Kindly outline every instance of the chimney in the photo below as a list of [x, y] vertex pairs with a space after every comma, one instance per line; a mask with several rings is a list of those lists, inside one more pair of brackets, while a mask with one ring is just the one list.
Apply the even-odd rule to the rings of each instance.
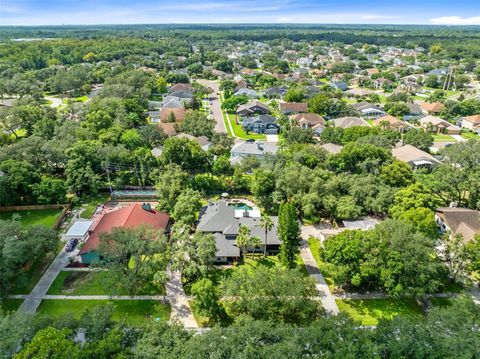
[[142, 209], [148, 212], [152, 212], [152, 209], [150, 203], [143, 203], [142, 205]]

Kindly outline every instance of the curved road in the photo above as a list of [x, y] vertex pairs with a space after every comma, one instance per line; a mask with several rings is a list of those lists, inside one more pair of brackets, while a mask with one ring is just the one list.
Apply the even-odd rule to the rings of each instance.
[[223, 119], [221, 106], [219, 98], [219, 86], [217, 82], [209, 80], [201, 79], [196, 80], [204, 86], [209, 87], [214, 91], [210, 94], [208, 98], [211, 103], [210, 108], [213, 114], [212, 113], [213, 118], [216, 122], [215, 128], [215, 132], [222, 133], [227, 133], [225, 125]]

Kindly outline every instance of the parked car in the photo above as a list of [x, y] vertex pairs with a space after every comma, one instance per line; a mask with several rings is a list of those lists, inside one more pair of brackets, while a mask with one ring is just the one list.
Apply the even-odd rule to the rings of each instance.
[[73, 251], [78, 242], [78, 239], [74, 238], [69, 240], [65, 247], [66, 252], [70, 252]]

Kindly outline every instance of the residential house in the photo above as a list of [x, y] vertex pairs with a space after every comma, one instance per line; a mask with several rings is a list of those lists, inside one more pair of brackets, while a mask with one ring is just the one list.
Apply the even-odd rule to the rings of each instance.
[[321, 147], [331, 154], [337, 154], [341, 152], [344, 146], [331, 143], [327, 143], [320, 146]]
[[435, 215], [436, 222], [442, 232], [450, 232], [452, 236], [459, 235], [463, 236], [463, 241], [466, 243], [473, 239], [476, 235], [480, 233], [480, 211], [466, 208], [446, 207], [446, 208], [437, 208]]
[[180, 98], [167, 96], [167, 97], [164, 98], [161, 108], [163, 109], [168, 108], [174, 108], [183, 109], [185, 108], [184, 103]]
[[331, 122], [333, 122], [334, 126], [336, 127], [345, 128], [343, 129], [358, 126], [370, 127], [370, 125], [364, 120], [358, 117], [342, 117], [340, 118], [332, 119]]
[[370, 95], [374, 93], [372, 90], [363, 88], [354, 88], [349, 90], [348, 90], [344, 93], [349, 97], [365, 97]]
[[104, 213], [100, 219], [96, 223], [90, 232], [88, 238], [79, 253], [82, 263], [87, 264], [91, 264], [101, 260], [97, 250], [100, 243], [100, 236], [105, 233], [109, 233], [115, 228], [135, 228], [144, 225], [152, 227], [154, 229], [166, 232], [170, 221], [170, 216], [166, 213], [157, 211], [151, 207], [149, 203], [141, 204], [129, 204], [124, 207]]
[[174, 137], [179, 138], [186, 138], [192, 141], [194, 141], [198, 143], [198, 145], [203, 149], [201, 150], [208, 151], [211, 145], [211, 143], [207, 136], [199, 136], [197, 137], [189, 134], [181, 133], [179, 134], [174, 136]]
[[248, 210], [238, 209], [222, 200], [215, 202], [211, 202], [201, 210], [197, 226], [197, 232], [210, 233], [214, 235], [216, 243], [216, 250], [215, 261], [218, 263], [225, 263], [235, 261], [239, 259], [241, 254], [240, 249], [236, 243], [236, 239], [240, 226], [247, 226], [250, 230], [250, 235], [260, 238], [261, 245], [257, 248], [246, 248], [249, 252], [253, 251], [262, 252], [266, 249], [268, 253], [278, 253], [281, 242], [277, 233], [278, 217], [271, 217], [274, 227], [265, 235], [265, 231], [260, 224], [261, 218], [259, 210], [255, 208]]
[[418, 104], [414, 103], [408, 103], [406, 104], [409, 109], [409, 113], [404, 116], [403, 119], [407, 121], [419, 119], [423, 116], [423, 111], [421, 107]]
[[397, 160], [408, 163], [414, 170], [421, 169], [425, 169], [431, 170], [441, 163], [434, 157], [428, 153], [415, 147], [408, 144], [403, 146], [392, 149], [392, 154]]
[[77, 240], [81, 242], [86, 241], [89, 235], [90, 228], [91, 228], [94, 223], [93, 221], [89, 220], [76, 220], [70, 227], [64, 235], [62, 236], [64, 240], [76, 239]]
[[298, 123], [299, 126], [303, 128], [313, 128], [313, 127], [318, 125], [322, 125], [324, 129], [326, 123], [325, 119], [321, 116], [317, 114], [313, 113], [300, 113], [298, 114], [289, 116], [289, 118], [292, 122], [293, 123]]
[[255, 90], [247, 88], [242, 88], [240, 89], [234, 93], [234, 96], [238, 96], [243, 95], [248, 97], [252, 99], [258, 99], [259, 97], [258, 93]]
[[348, 86], [346, 82], [342, 81], [337, 81], [339, 82], [333, 82], [330, 84], [334, 89], [342, 91], [346, 91], [348, 90]]
[[271, 113], [269, 106], [257, 100], [255, 100], [239, 106], [236, 111], [236, 114], [242, 116], [251, 116], [255, 114], [261, 114], [266, 115]]
[[420, 124], [426, 131], [430, 132], [439, 133], [454, 134], [458, 134], [462, 131], [458, 126], [454, 125], [447, 121], [439, 117], [429, 115], [424, 117], [420, 120]]
[[193, 91], [193, 88], [191, 84], [189, 83], [179, 83], [172, 85], [169, 89], [169, 93], [182, 92]]
[[371, 104], [367, 102], [363, 101], [364, 102], [357, 103], [352, 105], [353, 108], [360, 113], [362, 117], [365, 117], [371, 119], [377, 118], [386, 115], [386, 113], [381, 109], [377, 106]]
[[244, 158], [251, 157], [256, 157], [259, 161], [264, 160], [266, 156], [271, 155], [275, 156], [278, 150], [278, 145], [272, 142], [256, 141], [243, 141], [245, 142], [240, 142], [234, 145], [231, 150], [231, 156], [230, 160], [232, 164], [237, 164], [241, 162]]
[[375, 89], [379, 89], [387, 87], [392, 87], [394, 83], [390, 80], [385, 78], [378, 78], [373, 81], [373, 85]]
[[283, 102], [279, 104], [280, 110], [280, 112], [286, 115], [292, 114], [295, 113], [300, 113], [307, 112], [308, 110], [308, 104], [303, 102]]
[[374, 126], [378, 126], [380, 127], [392, 129], [400, 131], [404, 131], [406, 128], [410, 128], [412, 126], [407, 123], [396, 118], [396, 117], [390, 115], [386, 115], [381, 117], [374, 120], [373, 123]]
[[365, 70], [368, 76], [376, 75], [380, 73], [380, 71], [376, 68], [370, 68]]
[[435, 114], [439, 112], [444, 108], [444, 104], [440, 102], [428, 103], [430, 102], [425, 102], [421, 101], [423, 102], [418, 102], [418, 104], [422, 109], [423, 113], [427, 115], [428, 114]]
[[267, 89], [263, 91], [263, 95], [264, 97], [272, 99], [273, 98], [281, 98], [285, 95], [288, 90], [288, 88], [284, 86], [276, 86]]
[[480, 115], [471, 115], [473, 116], [469, 116], [463, 117], [461, 119], [461, 127], [465, 129], [474, 131], [480, 134]]
[[259, 134], [278, 134], [280, 128], [276, 121], [278, 120], [274, 117], [269, 115], [259, 115], [254, 117], [249, 117], [243, 118], [242, 123], [242, 127], [248, 132], [253, 132]]
[[183, 108], [162, 108], [160, 111], [160, 122], [164, 123], [171, 122], [170, 119], [174, 119], [175, 121], [173, 122], [182, 122], [185, 118], [186, 114], [186, 110]]

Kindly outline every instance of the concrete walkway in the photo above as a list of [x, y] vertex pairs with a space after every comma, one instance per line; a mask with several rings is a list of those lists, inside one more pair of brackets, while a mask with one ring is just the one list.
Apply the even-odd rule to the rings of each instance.
[[65, 268], [64, 267], [70, 263], [70, 256], [72, 256], [79, 251], [78, 249], [73, 252], [67, 253], [63, 248], [62, 250], [53, 261], [35, 286], [29, 295], [27, 295], [24, 301], [19, 308], [18, 311], [23, 311], [23, 312], [32, 314], [35, 313], [42, 300], [48, 291], [53, 282], [61, 271]]
[[330, 291], [326, 282], [318, 267], [318, 266], [311, 252], [307, 242], [303, 239], [300, 254], [306, 267], [307, 271], [311, 277], [315, 280], [316, 284], [316, 288], [320, 296], [320, 300], [324, 309], [325, 309], [327, 315], [336, 315], [340, 312], [338, 307], [335, 301], [335, 298]]
[[466, 139], [464, 138], [460, 135], [451, 135], [451, 137], [452, 137], [458, 142], [466, 142]]
[[178, 322], [182, 324], [186, 328], [198, 328], [198, 325], [193, 315], [192, 311], [188, 302], [188, 298], [185, 293], [183, 287], [181, 280], [181, 273], [178, 271], [168, 272], [170, 278], [166, 285], [167, 297], [171, 307], [171, 316], [170, 320]]
[[45, 99], [51, 102], [49, 106], [53, 108], [56, 108], [61, 106], [62, 104], [63, 106], [63, 100], [59, 98], [56, 97], [46, 96]]

